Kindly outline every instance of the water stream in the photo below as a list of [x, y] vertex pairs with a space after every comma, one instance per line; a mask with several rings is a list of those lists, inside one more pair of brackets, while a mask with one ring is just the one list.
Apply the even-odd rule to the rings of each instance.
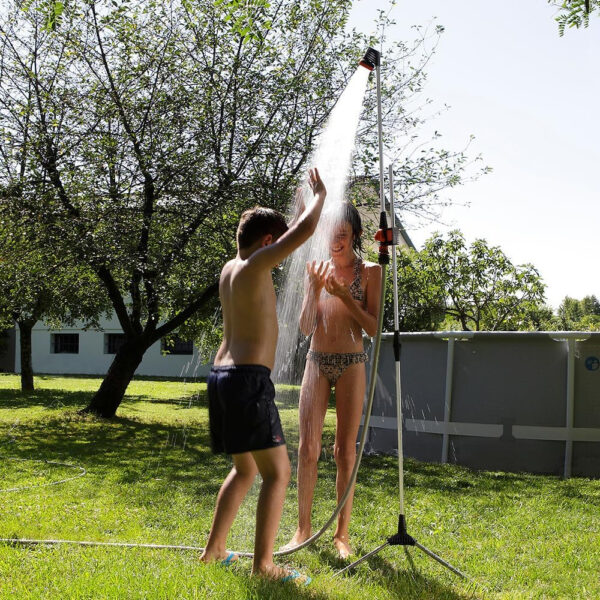
[[[309, 168], [317, 167], [328, 191], [322, 215], [316, 230], [312, 237], [289, 257], [284, 265], [285, 275], [278, 297], [277, 307], [279, 326], [279, 336], [273, 378], [276, 383], [298, 383], [303, 371], [307, 342], [299, 332], [299, 317], [303, 299], [306, 262], [316, 260], [325, 260], [329, 258], [328, 250], [330, 237], [340, 219], [341, 213], [339, 209], [344, 198], [355, 145], [355, 139], [370, 71], [359, 66], [335, 106], [319, 138], [317, 146], [309, 161]], [[307, 206], [312, 200], [312, 192], [305, 180], [292, 203], [291, 212], [296, 211], [301, 198]]]

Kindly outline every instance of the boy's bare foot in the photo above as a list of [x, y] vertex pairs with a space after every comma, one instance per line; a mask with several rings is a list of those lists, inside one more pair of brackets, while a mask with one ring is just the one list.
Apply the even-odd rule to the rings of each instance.
[[308, 585], [312, 580], [310, 576], [301, 573], [296, 570], [289, 567], [279, 567], [274, 564], [271, 564], [253, 571], [252, 574], [283, 582], [291, 581], [298, 585]]
[[279, 551], [285, 551], [290, 550], [296, 547], [301, 544], [309, 538], [311, 534], [310, 532], [304, 532], [298, 529], [291, 540], [285, 545], [280, 548], [279, 547]]
[[334, 544], [338, 552], [339, 557], [342, 559], [347, 559], [353, 552], [349, 544], [348, 538], [344, 536], [345, 537], [334, 537]]
[[221, 553], [208, 552], [204, 550], [200, 558], [200, 562], [206, 563], [221, 562], [219, 563], [225, 566], [228, 566], [238, 561], [239, 560], [239, 556], [233, 552], [226, 551]]

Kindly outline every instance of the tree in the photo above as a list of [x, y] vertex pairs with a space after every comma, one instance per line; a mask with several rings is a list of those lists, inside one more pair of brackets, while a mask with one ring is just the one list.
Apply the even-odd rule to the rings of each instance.
[[457, 319], [464, 330], [517, 330], [521, 328], [528, 312], [543, 302], [545, 287], [536, 269], [530, 264], [514, 266], [499, 247], [491, 247], [483, 239], [475, 240], [468, 249], [464, 238], [459, 231], [451, 231], [445, 241], [440, 235], [434, 236], [427, 242], [425, 248], [431, 259], [439, 270], [440, 275], [447, 283], [448, 302], [446, 314]]
[[485, 240], [476, 240], [468, 247], [462, 234], [458, 231], [451, 231], [446, 240], [440, 233], [432, 236], [421, 251], [401, 250], [398, 262], [399, 298], [401, 330], [433, 330], [441, 328], [454, 328], [455, 324], [462, 330], [511, 330], [538, 329], [545, 326], [551, 313], [543, 304], [545, 287], [536, 269], [531, 265], [514, 266], [499, 247], [490, 247]]
[[584, 317], [586, 315], [600, 316], [600, 303], [595, 295], [585, 296], [581, 301], [581, 306]]
[[600, 331], [600, 303], [594, 295], [586, 296], [581, 300], [566, 296], [557, 310], [557, 316], [561, 330], [568, 331], [574, 330], [579, 331]]
[[[4, 325], [16, 323], [19, 329], [21, 369], [21, 391], [34, 391], [32, 356], [32, 329], [41, 318], [51, 326], [74, 325], [77, 320], [82, 320], [87, 327], [98, 327], [98, 320], [101, 314], [109, 310], [108, 299], [98, 280], [88, 268], [77, 263], [65, 248], [58, 243], [44, 242], [39, 228], [11, 222], [10, 215], [0, 211], [0, 314], [4, 315]], [[60, 249], [52, 251], [53, 246]]]
[[[444, 281], [440, 279], [438, 270], [430, 268], [428, 257], [425, 253], [406, 248], [400, 248], [397, 254], [397, 270], [399, 319], [399, 331], [436, 331], [444, 321], [446, 314], [446, 286]], [[384, 327], [389, 331], [394, 330], [393, 305], [393, 272], [391, 268], [387, 272], [388, 280], [386, 286], [386, 299], [384, 321]]]
[[563, 36], [566, 27], [573, 28], [588, 27], [590, 14], [595, 11], [600, 9], [600, 0], [548, 0], [550, 4], [560, 9], [560, 11], [556, 19], [558, 23], [560, 36]]
[[[235, 229], [240, 211], [256, 203], [281, 209], [286, 206], [320, 130], [368, 42], [364, 36], [344, 29], [351, 0], [286, 0], [247, 2], [215, 0], [133, 0], [118, 2], [55, 3], [41, 0], [27, 3], [5, 0], [5, 18], [0, 26], [2, 55], [1, 117], [3, 130], [16, 130], [26, 114], [32, 135], [27, 142], [35, 153], [39, 176], [52, 190], [41, 203], [32, 201], [27, 182], [18, 202], [22, 216], [43, 222], [49, 237], [63, 239], [81, 263], [91, 269], [103, 284], [126, 338], [87, 410], [105, 417], [113, 416], [147, 347], [176, 330], [187, 336], [201, 332], [215, 308], [220, 266], [235, 250]], [[467, 162], [463, 153], [433, 152], [404, 167], [412, 173], [422, 208], [440, 186], [457, 183]], [[407, 75], [391, 66], [408, 60], [416, 50], [398, 46], [389, 57], [385, 92], [386, 114], [391, 123], [418, 124], [414, 115], [405, 114], [399, 104], [419, 88], [423, 78], [422, 64]], [[372, 167], [373, 128], [361, 132], [362, 164]]]
[[89, 327], [97, 325], [99, 316], [109, 308], [106, 295], [91, 271], [86, 265], [78, 263], [69, 244], [65, 244], [62, 236], [53, 236], [45, 225], [47, 215], [41, 213], [36, 220], [19, 209], [26, 205], [47, 206], [47, 200], [52, 191], [47, 172], [37, 161], [33, 144], [35, 140], [35, 123], [33, 119], [35, 95], [31, 86], [19, 87], [6, 62], [0, 63], [0, 81], [14, 93], [10, 104], [4, 94], [0, 96], [1, 133], [0, 144], [0, 287], [0, 325], [7, 326], [16, 323], [20, 334], [21, 387], [24, 392], [34, 390], [31, 334], [34, 326], [42, 317], [48, 324], [58, 327], [61, 323], [73, 325], [76, 319], [83, 319]]

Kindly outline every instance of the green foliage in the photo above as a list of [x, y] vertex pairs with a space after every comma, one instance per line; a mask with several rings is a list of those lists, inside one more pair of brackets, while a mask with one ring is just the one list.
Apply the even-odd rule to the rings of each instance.
[[[399, 331], [433, 331], [439, 329], [444, 320], [446, 312], [446, 287], [434, 271], [430, 267], [427, 254], [406, 248], [398, 250], [397, 259], [398, 304]], [[386, 289], [386, 303], [384, 319], [384, 328], [390, 331], [394, 329], [393, 309], [394, 305], [393, 272], [389, 267]]]
[[559, 13], [555, 18], [558, 23], [559, 35], [563, 36], [566, 28], [573, 28], [588, 27], [590, 14], [596, 11], [600, 10], [600, 0], [548, 0], [549, 3], [559, 9]]
[[253, 40], [258, 41], [262, 40], [268, 34], [272, 21], [269, 17], [269, 9], [272, 5], [266, 0], [215, 0], [214, 4], [216, 8], [222, 10], [224, 15], [223, 19], [225, 23], [230, 23], [232, 31], [242, 39], [244, 44]]
[[580, 300], [566, 296], [557, 310], [557, 318], [560, 329], [564, 331], [600, 331], [600, 303], [594, 294], [586, 297]]
[[[405, 459], [405, 504], [409, 531], [419, 542], [468, 574], [469, 580], [460, 579], [418, 550], [408, 549], [414, 570], [402, 549], [386, 548], [345, 578], [333, 576], [344, 565], [334, 556], [330, 530], [310, 548], [281, 559], [315, 578], [307, 589], [250, 576], [251, 560], [244, 559], [232, 569], [200, 564], [197, 552], [129, 548], [0, 545], [0, 598], [45, 600], [63, 598], [150, 600], [180, 599], [213, 600], [440, 600], [591, 599], [600, 597], [598, 527], [600, 480], [471, 470], [453, 465], [431, 464]], [[0, 479], [7, 487], [48, 482], [74, 475], [73, 470], [51, 464], [9, 461], [8, 456], [53, 461], [85, 466], [88, 475], [64, 484], [0, 494], [0, 537], [175, 544], [203, 546], [209, 532], [218, 488], [232, 466], [229, 458], [210, 454], [205, 383], [133, 380], [123, 403], [121, 418], [108, 422], [76, 414], [77, 408], [85, 406], [99, 383], [99, 379], [40, 377], [36, 394], [18, 393], [18, 377], [0, 375]], [[349, 534], [358, 558], [380, 545], [397, 529], [398, 474], [396, 456], [365, 456], [358, 477]], [[335, 430], [335, 408], [327, 410], [325, 432], [313, 512], [314, 525], [320, 527], [334, 510], [336, 466], [332, 450]], [[253, 541], [257, 487], [241, 508], [227, 543], [229, 548], [250, 548]], [[276, 547], [288, 541], [295, 528], [297, 516], [296, 486], [289, 485]], [[292, 424], [297, 422], [297, 409], [279, 405], [292, 461], [298, 448]]]
[[110, 304], [104, 290], [92, 271], [76, 261], [69, 248], [63, 246], [60, 240], [46, 239], [46, 230], [38, 223], [16, 221], [8, 210], [0, 211], [0, 309], [0, 315], [4, 315], [3, 326], [24, 322], [33, 325], [42, 318], [49, 326], [73, 325], [76, 320], [83, 320], [86, 327], [97, 327], [100, 316], [109, 311]]
[[522, 328], [528, 312], [543, 302], [545, 287], [536, 269], [531, 265], [514, 266], [499, 247], [491, 247], [483, 240], [475, 240], [468, 250], [463, 236], [458, 231], [450, 232], [447, 241], [438, 235], [429, 240], [424, 247], [430, 255], [441, 277], [446, 281], [449, 303], [447, 307], [447, 314], [459, 320], [463, 329], [486, 330], [518, 330]]
[[[499, 247], [489, 246], [485, 240], [476, 240], [468, 247], [462, 234], [458, 231], [451, 231], [446, 238], [439, 234], [432, 236], [420, 252], [401, 250], [398, 260], [398, 282], [401, 330], [461, 329], [466, 330], [524, 330], [545, 328], [551, 311], [543, 306], [545, 287], [537, 270], [531, 265], [514, 266]], [[387, 315], [386, 326], [391, 326], [391, 315]]]

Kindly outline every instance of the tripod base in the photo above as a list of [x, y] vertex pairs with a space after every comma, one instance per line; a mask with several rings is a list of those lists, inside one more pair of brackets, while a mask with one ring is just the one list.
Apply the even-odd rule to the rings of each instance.
[[392, 536], [390, 536], [386, 542], [365, 555], [356, 561], [346, 566], [346, 567], [335, 573], [335, 577], [352, 569], [389, 546], [399, 545], [404, 546], [412, 568], [414, 567], [407, 550], [406, 546], [414, 546], [461, 578], [468, 579], [466, 575], [436, 554], [418, 542], [411, 536], [407, 533], [405, 519], [404, 515], [400, 515], [399, 518], [398, 532]]
[[388, 537], [388, 543], [391, 545], [401, 545], [405, 546], [410, 545], [414, 546], [416, 543], [415, 539], [407, 533], [405, 517], [402, 513], [401, 515], [400, 513], [398, 523], [398, 532], [392, 536]]

